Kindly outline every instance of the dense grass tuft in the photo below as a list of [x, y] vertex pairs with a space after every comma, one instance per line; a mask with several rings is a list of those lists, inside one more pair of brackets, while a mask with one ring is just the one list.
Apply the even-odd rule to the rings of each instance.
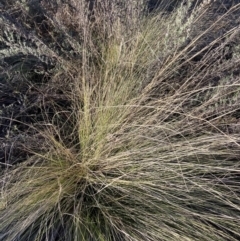
[[119, 1], [100, 1], [89, 9], [89, 1], [35, 1], [18, 1], [4, 2], [0, 15], [1, 37], [0, 41], [1, 67], [0, 80], [1, 127], [0, 139], [2, 143], [0, 178], [0, 240], [9, 241], [66, 241], [191, 241], [236, 241], [240, 239], [240, 75], [239, 19], [240, 5], [233, 1], [227, 5], [216, 2], [196, 4], [189, 0], [169, 12], [159, 9], [148, 14], [144, 3]]

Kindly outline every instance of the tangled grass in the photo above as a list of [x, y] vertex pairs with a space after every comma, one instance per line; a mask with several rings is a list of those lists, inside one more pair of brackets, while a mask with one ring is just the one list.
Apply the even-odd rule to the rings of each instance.
[[[188, 241], [238, 241], [240, 236], [240, 125], [239, 28], [233, 20], [235, 15], [239, 13], [240, 5], [235, 4], [226, 9], [222, 7], [214, 16], [215, 3], [203, 3], [189, 12], [192, 4], [181, 5], [170, 14], [160, 14], [142, 15], [142, 5], [127, 4], [119, 5], [117, 1], [106, 1], [105, 5], [99, 4], [91, 15], [82, 1], [73, 0], [66, 4], [54, 5], [54, 1], [42, 1], [38, 8], [42, 11], [38, 16], [25, 2], [6, 6], [1, 23], [4, 31], [20, 31], [14, 23], [11, 28], [9, 15], [17, 18], [26, 34], [35, 27], [31, 42], [11, 44], [13, 40], [2, 35], [6, 45], [11, 46], [4, 50], [6, 66], [1, 77], [6, 81], [5, 86], [13, 88], [17, 78], [18, 90], [25, 91], [23, 108], [18, 107], [17, 112], [5, 113], [6, 105], [1, 118], [8, 130], [1, 139], [6, 147], [10, 140], [11, 148], [6, 149], [0, 172], [1, 197], [0, 202], [0, 240], [8, 241], [45, 240], [58, 241], [62, 240], [87, 241], [171, 241], [175, 240]], [[116, 13], [120, 8], [124, 10], [119, 18]], [[20, 62], [9, 59], [18, 57], [21, 51]], [[41, 60], [44, 55], [48, 61]]]

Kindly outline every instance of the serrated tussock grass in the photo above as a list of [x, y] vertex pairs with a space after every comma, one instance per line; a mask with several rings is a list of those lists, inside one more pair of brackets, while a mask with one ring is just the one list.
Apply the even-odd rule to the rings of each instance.
[[[29, 103], [24, 113], [34, 115], [27, 120], [16, 114], [15, 125], [21, 127], [12, 134], [22, 138], [20, 147], [24, 154], [21, 161], [11, 161], [6, 157], [1, 169], [0, 230], [0, 240], [11, 241], [41, 240], [110, 241], [171, 241], [175, 240], [188, 241], [214, 241], [240, 240], [240, 136], [239, 115], [240, 111], [239, 42], [239, 30], [231, 18], [239, 10], [240, 6], [236, 4], [213, 15], [214, 4], [203, 3], [189, 12], [191, 4], [181, 5], [170, 14], [153, 13], [146, 16], [142, 13], [143, 7], [132, 4], [120, 5], [114, 0], [103, 5], [99, 4], [91, 15], [82, 2], [73, 1], [69, 4], [56, 5], [42, 1], [41, 9], [42, 19], [31, 19], [35, 29], [35, 41], [41, 43], [33, 55], [45, 56], [51, 60], [51, 71], [32, 72], [30, 59], [26, 68], [7, 69], [10, 83], [13, 78], [25, 79], [28, 90], [25, 96], [31, 100], [33, 94], [39, 96], [34, 110]], [[23, 28], [28, 29], [30, 25], [24, 25], [26, 19], [22, 18], [30, 10], [23, 4], [17, 9]], [[122, 18], [113, 15], [123, 7]], [[13, 6], [8, 6], [5, 13], [12, 13]], [[23, 45], [19, 44], [23, 53], [29, 49]], [[135, 18], [124, 18], [131, 13]], [[224, 32], [219, 34], [220, 25]], [[3, 27], [10, 28], [9, 22]], [[51, 11], [50, 4], [56, 6]], [[3, 119], [11, 118], [6, 115]]]

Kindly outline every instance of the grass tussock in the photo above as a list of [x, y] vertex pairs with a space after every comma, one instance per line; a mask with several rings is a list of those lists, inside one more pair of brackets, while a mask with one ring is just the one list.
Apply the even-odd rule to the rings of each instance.
[[0, 78], [2, 82], [0, 87], [1, 119], [1, 137], [2, 144], [0, 178], [0, 240], [9, 241], [43, 240], [56, 241], [100, 241], [171, 241], [175, 240], [188, 241], [238, 241], [240, 236], [240, 124], [239, 28], [236, 18], [240, 11], [240, 5], [235, 3], [231, 5], [203, 2], [197, 5], [190, 1], [175, 8], [171, 13], [161, 12], [146, 14], [144, 4], [113, 1], [100, 2], [90, 11], [87, 2], [73, 0], [66, 3], [51, 1], [42, 1], [33, 6], [30, 1], [5, 2], [0, 16], [1, 32], [1, 53], [3, 57]]

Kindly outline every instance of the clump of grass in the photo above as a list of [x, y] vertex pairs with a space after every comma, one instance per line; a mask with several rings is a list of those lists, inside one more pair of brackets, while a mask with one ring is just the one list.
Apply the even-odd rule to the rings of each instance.
[[[240, 89], [239, 64], [239, 29], [232, 25], [231, 16], [239, 10], [240, 6], [234, 6], [204, 27], [214, 5], [202, 5], [188, 13], [191, 4], [179, 6], [171, 15], [152, 14], [145, 17], [141, 15], [142, 6], [127, 5], [127, 10], [138, 17], [122, 21], [113, 14], [120, 6], [115, 1], [95, 9], [93, 18], [89, 18], [89, 13], [83, 5], [74, 0], [68, 5], [63, 4], [52, 10], [45, 8], [42, 2], [43, 18], [49, 32], [41, 32], [42, 25], [36, 25], [36, 41], [40, 42], [42, 33], [48, 38], [38, 50], [50, 59], [55, 58], [52, 70], [46, 72], [35, 84], [29, 68], [21, 76], [28, 77], [27, 85], [32, 84], [37, 91], [39, 109], [35, 112], [35, 118], [30, 121], [15, 119], [15, 124], [21, 123], [18, 134], [23, 136], [24, 159], [18, 162], [6, 163], [1, 170], [0, 231], [0, 240], [117, 240], [167, 241], [174, 240], [238, 240], [240, 236], [239, 228], [240, 222], [240, 164], [239, 93]], [[224, 23], [225, 31], [221, 36], [213, 36], [212, 31]], [[57, 47], [59, 36], [64, 36], [64, 46]], [[68, 24], [66, 16], [71, 14], [73, 20]], [[10, 72], [14, 77], [16, 72]]]

